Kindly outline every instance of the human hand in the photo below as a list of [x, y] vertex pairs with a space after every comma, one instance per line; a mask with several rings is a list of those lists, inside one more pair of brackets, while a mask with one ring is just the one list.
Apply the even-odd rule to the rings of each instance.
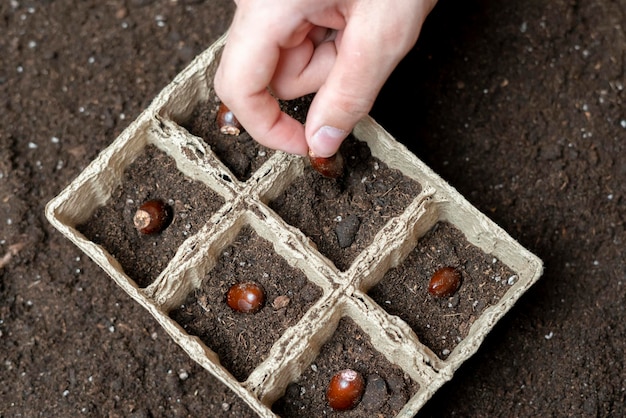
[[[249, 134], [260, 143], [267, 147], [305, 156], [309, 150], [318, 157], [329, 157], [335, 154], [342, 142], [359, 120], [370, 111], [378, 93], [393, 70], [414, 45], [425, 19], [437, 0], [236, 0], [237, 6], [214, 82], [217, 95], [232, 111]], [[282, 112], [276, 99], [290, 100], [316, 91], [304, 125]]]

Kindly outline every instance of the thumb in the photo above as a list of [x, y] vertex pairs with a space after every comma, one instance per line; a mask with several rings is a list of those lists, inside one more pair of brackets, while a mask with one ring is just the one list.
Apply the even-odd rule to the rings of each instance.
[[384, 47], [372, 44], [371, 39], [349, 39], [349, 33], [345, 32], [338, 49], [336, 61], [323, 85], [319, 89], [312, 102], [308, 113], [305, 129], [305, 134], [310, 151], [315, 155], [321, 157], [329, 157], [335, 154], [343, 141], [352, 130], [359, 120], [369, 113], [378, 94], [384, 83], [400, 60], [384, 52]]
[[[320, 157], [329, 157], [336, 153], [342, 142], [352, 130], [359, 120], [369, 113], [377, 96], [385, 82], [399, 62], [415, 44], [423, 23], [436, 0], [418, 2], [397, 2], [392, 14], [386, 12], [389, 7], [386, 2], [356, 2], [346, 26], [338, 35], [336, 39], [337, 53], [335, 61], [325, 81], [321, 86], [311, 104], [307, 117], [305, 135], [310, 152]], [[371, 12], [372, 5], [380, 9], [379, 13]]]

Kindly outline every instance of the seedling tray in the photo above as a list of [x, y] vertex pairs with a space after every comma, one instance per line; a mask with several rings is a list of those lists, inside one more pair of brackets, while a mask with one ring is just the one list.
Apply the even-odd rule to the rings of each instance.
[[[464, 199], [461, 195], [368, 116], [354, 128], [353, 139], [367, 145], [373, 157], [419, 185], [418, 192], [410, 198], [405, 210], [386, 219], [369, 244], [356, 253], [350, 265], [339, 268], [311, 237], [281, 217], [279, 208], [270, 205], [310, 169], [307, 159], [279, 152], [264, 153], [264, 160], [246, 177], [237, 176], [205, 141], [183, 127], [198, 106], [215, 100], [212, 82], [226, 34], [182, 71], [153, 101], [128, 128], [46, 207], [46, 216], [54, 226], [100, 266], [127, 293], [150, 313], [189, 356], [229, 387], [261, 417], [277, 417], [274, 406], [283, 403], [289, 386], [312, 377], [336, 332], [349, 329], [379, 358], [391, 364], [410, 380], [411, 393], [394, 417], [413, 417], [427, 401], [479, 347], [491, 328], [542, 275], [543, 263]], [[291, 269], [298, 282], [312, 289], [301, 314], [281, 328], [258, 362], [242, 370], [232, 370], [224, 353], [218, 354], [207, 341], [194, 334], [181, 322], [182, 308], [203, 286], [225, 251], [244, 233], [259, 237], [283, 263], [282, 269]], [[113, 250], [85, 235], [83, 227], [114, 198], [119, 198], [127, 170], [150, 150], [157, 150], [175, 162], [172, 166], [184, 179], [179, 186], [192, 194], [201, 190], [213, 198], [200, 219], [184, 224], [187, 229], [168, 238], [175, 247], [162, 261], [159, 269], [141, 268], [141, 278], [130, 272], [124, 259], [133, 248]], [[424, 259], [440, 259], [441, 264], [458, 262], [452, 254], [458, 246], [471, 247], [482, 261], [474, 263], [474, 271], [467, 266], [461, 292], [446, 301], [433, 301], [424, 290], [430, 274], [422, 268]], [[404, 286], [415, 295], [416, 312], [442, 308], [441, 317], [456, 318], [440, 325], [420, 323], [420, 316], [410, 312], [412, 308], [386, 299], [385, 286]], [[196, 299], [207, 312], [217, 310], [224, 300], [208, 292]], [[497, 284], [497, 297], [484, 301], [479, 299], [479, 290]], [[438, 240], [437, 231], [449, 229], [456, 241]], [[470, 303], [474, 310], [472, 315], [455, 314], [455, 309]], [[321, 416], [321, 411], [303, 410], [301, 416]], [[172, 204], [181, 217], [189, 207]], [[151, 194], [143, 189], [134, 196], [139, 199]], [[133, 216], [121, 209], [121, 219]], [[127, 205], [141, 203], [128, 198]]]

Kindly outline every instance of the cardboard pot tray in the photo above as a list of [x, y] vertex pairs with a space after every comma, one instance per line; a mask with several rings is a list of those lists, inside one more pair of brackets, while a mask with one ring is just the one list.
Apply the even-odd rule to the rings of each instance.
[[[206, 142], [183, 127], [198, 106], [215, 99], [212, 82], [220, 53], [226, 39], [226, 35], [201, 54], [156, 97], [147, 109], [66, 188], [46, 206], [46, 216], [53, 225], [102, 268], [129, 295], [149, 312], [190, 357], [228, 386], [260, 417], [278, 417], [273, 406], [305, 371], [309, 372], [323, 346], [335, 333], [342, 318], [349, 318], [368, 338], [375, 351], [411, 379], [415, 388], [394, 416], [411, 418], [477, 349], [495, 324], [542, 275], [542, 262], [496, 225], [368, 116], [352, 132], [356, 141], [366, 144], [374, 158], [419, 185], [419, 191], [400, 214], [388, 218], [368, 244], [345, 269], [339, 269], [308, 235], [285, 220], [269, 205], [310, 167], [307, 159], [275, 151], [244, 180], [237, 178]], [[270, 250], [288, 266], [301, 274], [320, 291], [298, 319], [280, 332], [272, 346], [243, 378], [234, 373], [210, 344], [190, 332], [170, 315], [200, 288], [224, 252], [245, 228], [272, 244]], [[126, 271], [119, 252], [113, 251], [87, 237], [80, 228], [124, 186], [125, 172], [150, 146], [172, 159], [184, 179], [179, 188], [201, 186], [214, 196], [212, 209], [203, 215], [201, 224], [184, 235], [159, 271], [145, 270], [149, 280], [138, 280]], [[442, 225], [459, 232], [460, 242], [449, 242], [451, 252], [460, 245], [473, 247], [488, 263], [477, 263], [478, 269], [489, 270], [497, 264], [507, 272], [505, 277], [496, 272], [473, 273], [466, 267], [461, 288], [456, 296], [441, 302], [421, 291], [430, 278], [427, 274], [396, 274], [394, 279], [414, 294], [415, 309], [430, 302], [444, 310], [441, 316], [459, 318], [448, 335], [457, 336], [442, 347], [437, 332], [444, 328], [419, 323], [421, 316], [389, 309], [393, 302], [375, 297], [370, 291], [381, 285], [417, 251], [418, 255], [429, 251], [445, 260], [446, 247], [419, 249], [424, 239]], [[488, 285], [499, 288], [496, 299], [469, 301], [475, 312], [469, 318], [454, 311], [466, 304], [464, 291]], [[224, 303], [223, 298], [204, 298], [207, 312]], [[181, 222], [180, 208], [173, 203], [175, 222]], [[321, 411], [304, 411], [301, 416], [322, 416]], [[124, 204], [131, 206], [141, 203], [129, 200]], [[131, 212], [120, 214], [132, 219]], [[182, 211], [194, 211], [189, 207], [182, 207]]]

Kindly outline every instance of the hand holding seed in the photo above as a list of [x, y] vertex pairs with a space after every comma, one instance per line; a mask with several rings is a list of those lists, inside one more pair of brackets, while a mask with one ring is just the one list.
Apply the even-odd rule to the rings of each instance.
[[[218, 96], [237, 116], [240, 123], [253, 138], [267, 147], [306, 156], [310, 148], [317, 157], [329, 158], [335, 154], [343, 141], [359, 120], [369, 112], [383, 84], [400, 61], [415, 44], [424, 21], [437, 0], [403, 0], [377, 1], [342, 0], [237, 0], [237, 7], [214, 81], [215, 90]], [[280, 110], [277, 99], [289, 100], [316, 92], [304, 125]]]

